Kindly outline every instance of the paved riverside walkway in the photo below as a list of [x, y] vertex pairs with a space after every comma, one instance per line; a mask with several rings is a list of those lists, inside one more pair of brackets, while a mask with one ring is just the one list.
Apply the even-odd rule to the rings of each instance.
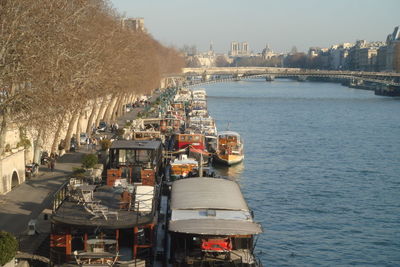
[[28, 222], [32, 219], [37, 219], [44, 209], [51, 207], [53, 194], [69, 177], [72, 172], [72, 167], [80, 167], [83, 155], [92, 152], [83, 147], [76, 152], [65, 154], [57, 160], [53, 173], [46, 167], [40, 165], [39, 174], [14, 188], [13, 190], [4, 195], [0, 195], [0, 230], [4, 230], [12, 233], [17, 236], [23, 235], [27, 233]]
[[[57, 160], [53, 173], [47, 167], [40, 165], [39, 174], [31, 179], [19, 185], [9, 192], [0, 196], [0, 230], [10, 232], [19, 237], [27, 234], [28, 222], [32, 219], [38, 219], [39, 222], [38, 227], [42, 225], [43, 218], [40, 216], [46, 208], [51, 210], [53, 195], [59, 188], [70, 176], [74, 167], [80, 167], [82, 158], [85, 154], [94, 153], [97, 151], [89, 149], [86, 145], [82, 145], [76, 152], [70, 152], [65, 154]], [[120, 128], [124, 126], [126, 121], [135, 119], [137, 115], [144, 108], [140, 107], [134, 109], [117, 119], [120, 124]], [[42, 232], [48, 231], [48, 222], [45, 229]], [[50, 211], [44, 212], [49, 213]]]

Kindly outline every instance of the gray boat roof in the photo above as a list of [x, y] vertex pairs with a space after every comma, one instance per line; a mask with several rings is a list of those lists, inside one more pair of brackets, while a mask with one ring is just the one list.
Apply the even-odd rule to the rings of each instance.
[[158, 149], [161, 145], [161, 141], [157, 140], [116, 140], [111, 144], [111, 149], [144, 149], [153, 150]]
[[214, 178], [194, 177], [196, 178], [189, 178], [175, 181], [172, 186], [171, 199], [171, 209], [174, 210], [187, 209], [191, 210], [196, 209], [234, 210], [248, 211], [249, 209], [245, 200], [242, 194], [239, 186], [236, 182], [224, 179]]
[[204, 219], [200, 220], [196, 219], [189, 220], [170, 221], [169, 226], [169, 231], [174, 232], [189, 234], [212, 235], [253, 235], [257, 234], [262, 233], [262, 229], [259, 224], [251, 221], [225, 220]]

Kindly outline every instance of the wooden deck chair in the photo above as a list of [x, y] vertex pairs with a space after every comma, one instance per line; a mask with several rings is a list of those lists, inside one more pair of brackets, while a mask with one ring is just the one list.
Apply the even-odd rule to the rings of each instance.
[[90, 219], [99, 218], [101, 214], [106, 220], [108, 220], [108, 216], [111, 215], [115, 216], [118, 221], [118, 212], [116, 211], [109, 211], [108, 207], [101, 205], [97, 203], [88, 203], [84, 206], [89, 209], [87, 211], [96, 217], [94, 217]]
[[102, 210], [95, 207], [89, 203], [84, 203], [83, 206], [86, 211], [92, 215], [93, 215], [93, 217], [89, 219], [92, 220], [98, 218], [100, 218], [102, 215], [107, 221], [107, 218]]
[[78, 266], [81, 266], [82, 264], [82, 263], [78, 257], [78, 252], [76, 249], [73, 253], [75, 260]]

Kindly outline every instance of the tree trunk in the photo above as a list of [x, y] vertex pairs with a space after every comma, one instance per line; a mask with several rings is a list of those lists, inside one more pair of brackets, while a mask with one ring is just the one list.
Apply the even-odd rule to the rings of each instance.
[[111, 115], [111, 121], [116, 121], [117, 116], [120, 116], [121, 115], [119, 111], [120, 110], [119, 108], [123, 100], [123, 95], [119, 95], [117, 99]]
[[77, 122], [76, 131], [77, 147], [78, 148], [80, 148], [80, 134], [82, 130], [81, 123], [83, 116], [83, 111], [82, 109], [79, 113], [79, 116]]
[[64, 125], [64, 121], [63, 118], [61, 118], [58, 120], [58, 124], [57, 129], [55, 133], [54, 138], [51, 149], [51, 153], [56, 153], [57, 150], [58, 152], [58, 145], [60, 141], [61, 133], [61, 131]]
[[122, 107], [121, 105], [120, 108], [121, 115], [126, 113], [126, 109], [125, 111], [124, 106], [126, 106], [128, 104], [133, 103], [130, 100], [130, 96], [127, 94], [126, 94], [122, 103]]
[[112, 115], [111, 113], [113, 110], [115, 104], [118, 98], [116, 95], [117, 94], [113, 94], [111, 98], [110, 102], [107, 107], [107, 108], [103, 117], [103, 121], [108, 122], [110, 122], [111, 116]]
[[103, 114], [104, 116], [105, 109], [107, 106], [108, 101], [107, 97], [104, 97], [103, 99], [98, 113], [97, 116], [95, 124], [95, 127], [97, 127], [102, 119], [103, 119]]
[[33, 163], [34, 163], [40, 164], [40, 159], [41, 151], [43, 143], [44, 128], [43, 130], [42, 126], [40, 129], [39, 127], [38, 133], [36, 139], [35, 141], [34, 139], [34, 148]]
[[133, 93], [131, 94], [130, 103], [134, 103], [136, 100], [136, 95]]
[[88, 122], [86, 129], [86, 133], [88, 133], [89, 137], [90, 137], [93, 131], [93, 129], [98, 125], [96, 125], [93, 123], [96, 116], [98, 112], [99, 108], [97, 101], [98, 100], [94, 100], [94, 101], [91, 113], [89, 117]]
[[124, 96], [121, 103], [120, 104], [118, 112], [119, 115], [124, 115], [126, 113], [126, 109], [124, 108], [128, 103], [128, 97], [129, 96], [125, 95]]
[[4, 110], [1, 114], [1, 119], [0, 136], [0, 155], [1, 155], [5, 152], [6, 138], [6, 134], [8, 130], [8, 115], [7, 110]]
[[75, 109], [73, 112], [72, 116], [69, 122], [68, 129], [65, 138], [65, 150], [68, 151], [70, 150], [71, 143], [71, 139], [73, 132], [73, 131], [75, 128], [76, 123], [80, 113], [79, 110], [80, 109]]

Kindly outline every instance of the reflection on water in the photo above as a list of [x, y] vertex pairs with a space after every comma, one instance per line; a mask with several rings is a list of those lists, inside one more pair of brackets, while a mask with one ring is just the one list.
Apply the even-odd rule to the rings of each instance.
[[243, 172], [245, 167], [244, 162], [241, 162], [241, 163], [234, 165], [230, 167], [219, 165], [215, 164], [213, 167], [216, 173], [216, 175], [221, 177], [229, 179], [235, 181], [239, 181], [241, 176]]

